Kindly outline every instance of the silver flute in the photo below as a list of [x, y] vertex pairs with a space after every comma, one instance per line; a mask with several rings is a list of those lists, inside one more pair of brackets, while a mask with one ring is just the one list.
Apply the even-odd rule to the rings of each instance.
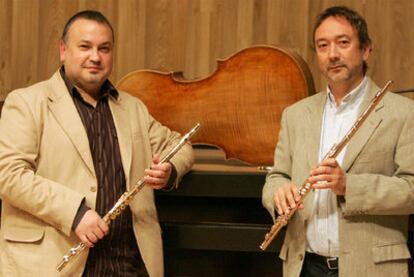
[[[380, 90], [379, 90], [371, 101], [369, 105], [359, 117], [354, 124], [338, 144], [333, 145], [333, 146], [326, 155], [323, 159], [332, 158], [336, 158], [342, 150], [347, 144], [363, 123], [366, 119], [383, 97], [392, 81], [388, 81], [384, 87]], [[289, 208], [288, 212], [277, 217], [269, 232], [265, 236], [264, 240], [259, 247], [262, 251], [266, 250], [272, 241], [284, 226], [288, 224], [288, 220], [292, 217], [297, 210], [299, 205], [303, 203], [304, 199], [308, 194], [311, 190], [311, 184], [306, 180], [305, 182], [299, 189], [300, 200], [296, 204], [295, 208]]]
[[[123, 193], [115, 204], [110, 210], [103, 218], [103, 219], [108, 225], [118, 217], [124, 209], [128, 206], [130, 202], [133, 198], [145, 185], [144, 178], [141, 178], [134, 187], [130, 190]], [[161, 159], [159, 163], [164, 163], [169, 161], [189, 140], [196, 132], [201, 127], [200, 123], [197, 123], [188, 133], [184, 135], [176, 146], [172, 149]], [[75, 257], [84, 250], [86, 249], [86, 245], [82, 242], [77, 245], [71, 248], [68, 254], [64, 255], [60, 263], [58, 264], [57, 269], [59, 272]]]

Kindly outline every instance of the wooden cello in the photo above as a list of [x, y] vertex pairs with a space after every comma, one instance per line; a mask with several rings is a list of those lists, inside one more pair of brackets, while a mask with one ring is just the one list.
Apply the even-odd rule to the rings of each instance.
[[141, 99], [146, 105], [151, 113], [158, 121], [172, 129], [184, 133], [192, 127], [196, 122], [200, 122], [202, 127], [192, 140], [193, 143], [211, 144], [222, 148], [226, 154], [226, 158], [234, 158], [252, 165], [273, 165], [273, 156], [278, 136], [281, 115], [284, 108], [315, 92], [314, 85], [309, 68], [301, 57], [288, 49], [266, 46], [256, 46], [243, 50], [224, 60], [218, 60], [217, 70], [211, 75], [205, 78], [196, 80], [184, 80], [173, 73], [167, 73], [150, 70], [139, 70], [129, 73], [119, 81], [117, 87]]

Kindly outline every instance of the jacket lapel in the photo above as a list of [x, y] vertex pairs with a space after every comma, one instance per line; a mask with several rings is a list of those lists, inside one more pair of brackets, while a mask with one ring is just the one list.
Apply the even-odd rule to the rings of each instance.
[[[382, 120], [382, 118], [379, 112], [383, 107], [383, 102], [382, 100], [368, 116], [361, 126], [350, 140], [347, 147], [342, 167], [345, 172], [347, 172], [377, 127], [378, 127]], [[366, 109], [373, 98], [379, 89], [369, 78], [367, 92], [359, 112], [359, 116]]]
[[89, 170], [93, 177], [95, 177], [95, 172], [87, 134], [80, 117], [66, 86], [60, 75], [58, 70], [51, 79], [53, 89], [50, 90], [48, 107], [58, 123], [70, 139], [77, 150], [80, 156]]
[[128, 123], [130, 121], [127, 110], [122, 104], [124, 100], [122, 94], [119, 94], [118, 99], [109, 101], [109, 104], [111, 109], [116, 130], [118, 135], [118, 139], [121, 156], [123, 166], [128, 188], [129, 190], [130, 179], [129, 181], [131, 163], [132, 157], [132, 133], [130, 127]]
[[[304, 125], [306, 140], [305, 138], [307, 153], [307, 161], [310, 168], [316, 166], [319, 160], [319, 149], [320, 143], [321, 129], [324, 107], [326, 100], [326, 92], [321, 92], [315, 96], [312, 102], [310, 102], [305, 115], [306, 119], [306, 125]], [[312, 189], [307, 197], [304, 201], [304, 204], [307, 208], [299, 212], [306, 223], [308, 219], [313, 208], [314, 195], [314, 191]], [[304, 174], [308, 177], [308, 171]], [[307, 180], [302, 180], [303, 184]]]
[[312, 103], [308, 107], [307, 114], [308, 112], [307, 120], [308, 120], [305, 128], [307, 129], [306, 136], [306, 142], [308, 153], [307, 152], [309, 166], [312, 167], [316, 166], [319, 160], [319, 153], [320, 143], [321, 129], [324, 107], [326, 100], [326, 93], [322, 92], [317, 95]]

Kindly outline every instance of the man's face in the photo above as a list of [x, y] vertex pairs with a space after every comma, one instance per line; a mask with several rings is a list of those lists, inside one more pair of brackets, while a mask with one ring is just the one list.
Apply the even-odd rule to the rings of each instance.
[[65, 72], [70, 81], [79, 88], [88, 93], [96, 93], [111, 73], [113, 62], [113, 49], [114, 45], [112, 32], [109, 26], [95, 21], [84, 19], [78, 19], [70, 26], [66, 43], [62, 41], [60, 44], [60, 60], [63, 64], [65, 68]]
[[345, 82], [352, 82], [363, 77], [363, 61], [367, 60], [369, 55], [370, 49], [368, 45], [360, 49], [360, 46], [357, 31], [344, 17], [334, 17], [332, 16], [325, 19], [316, 30], [314, 39], [315, 43], [316, 52], [320, 69], [330, 84]]

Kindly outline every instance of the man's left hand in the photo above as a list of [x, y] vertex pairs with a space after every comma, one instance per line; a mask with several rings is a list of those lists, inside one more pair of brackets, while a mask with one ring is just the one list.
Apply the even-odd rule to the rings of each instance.
[[314, 189], [330, 189], [337, 195], [345, 195], [346, 187], [346, 177], [344, 172], [335, 159], [331, 158], [322, 161], [318, 166], [313, 168], [310, 172], [310, 176], [308, 179]]
[[167, 184], [171, 174], [172, 170], [172, 165], [168, 162], [160, 164], [159, 163], [160, 159], [159, 155], [154, 155], [150, 169], [146, 169], [145, 172], [144, 182], [148, 185], [155, 189], [160, 189], [164, 188]]

